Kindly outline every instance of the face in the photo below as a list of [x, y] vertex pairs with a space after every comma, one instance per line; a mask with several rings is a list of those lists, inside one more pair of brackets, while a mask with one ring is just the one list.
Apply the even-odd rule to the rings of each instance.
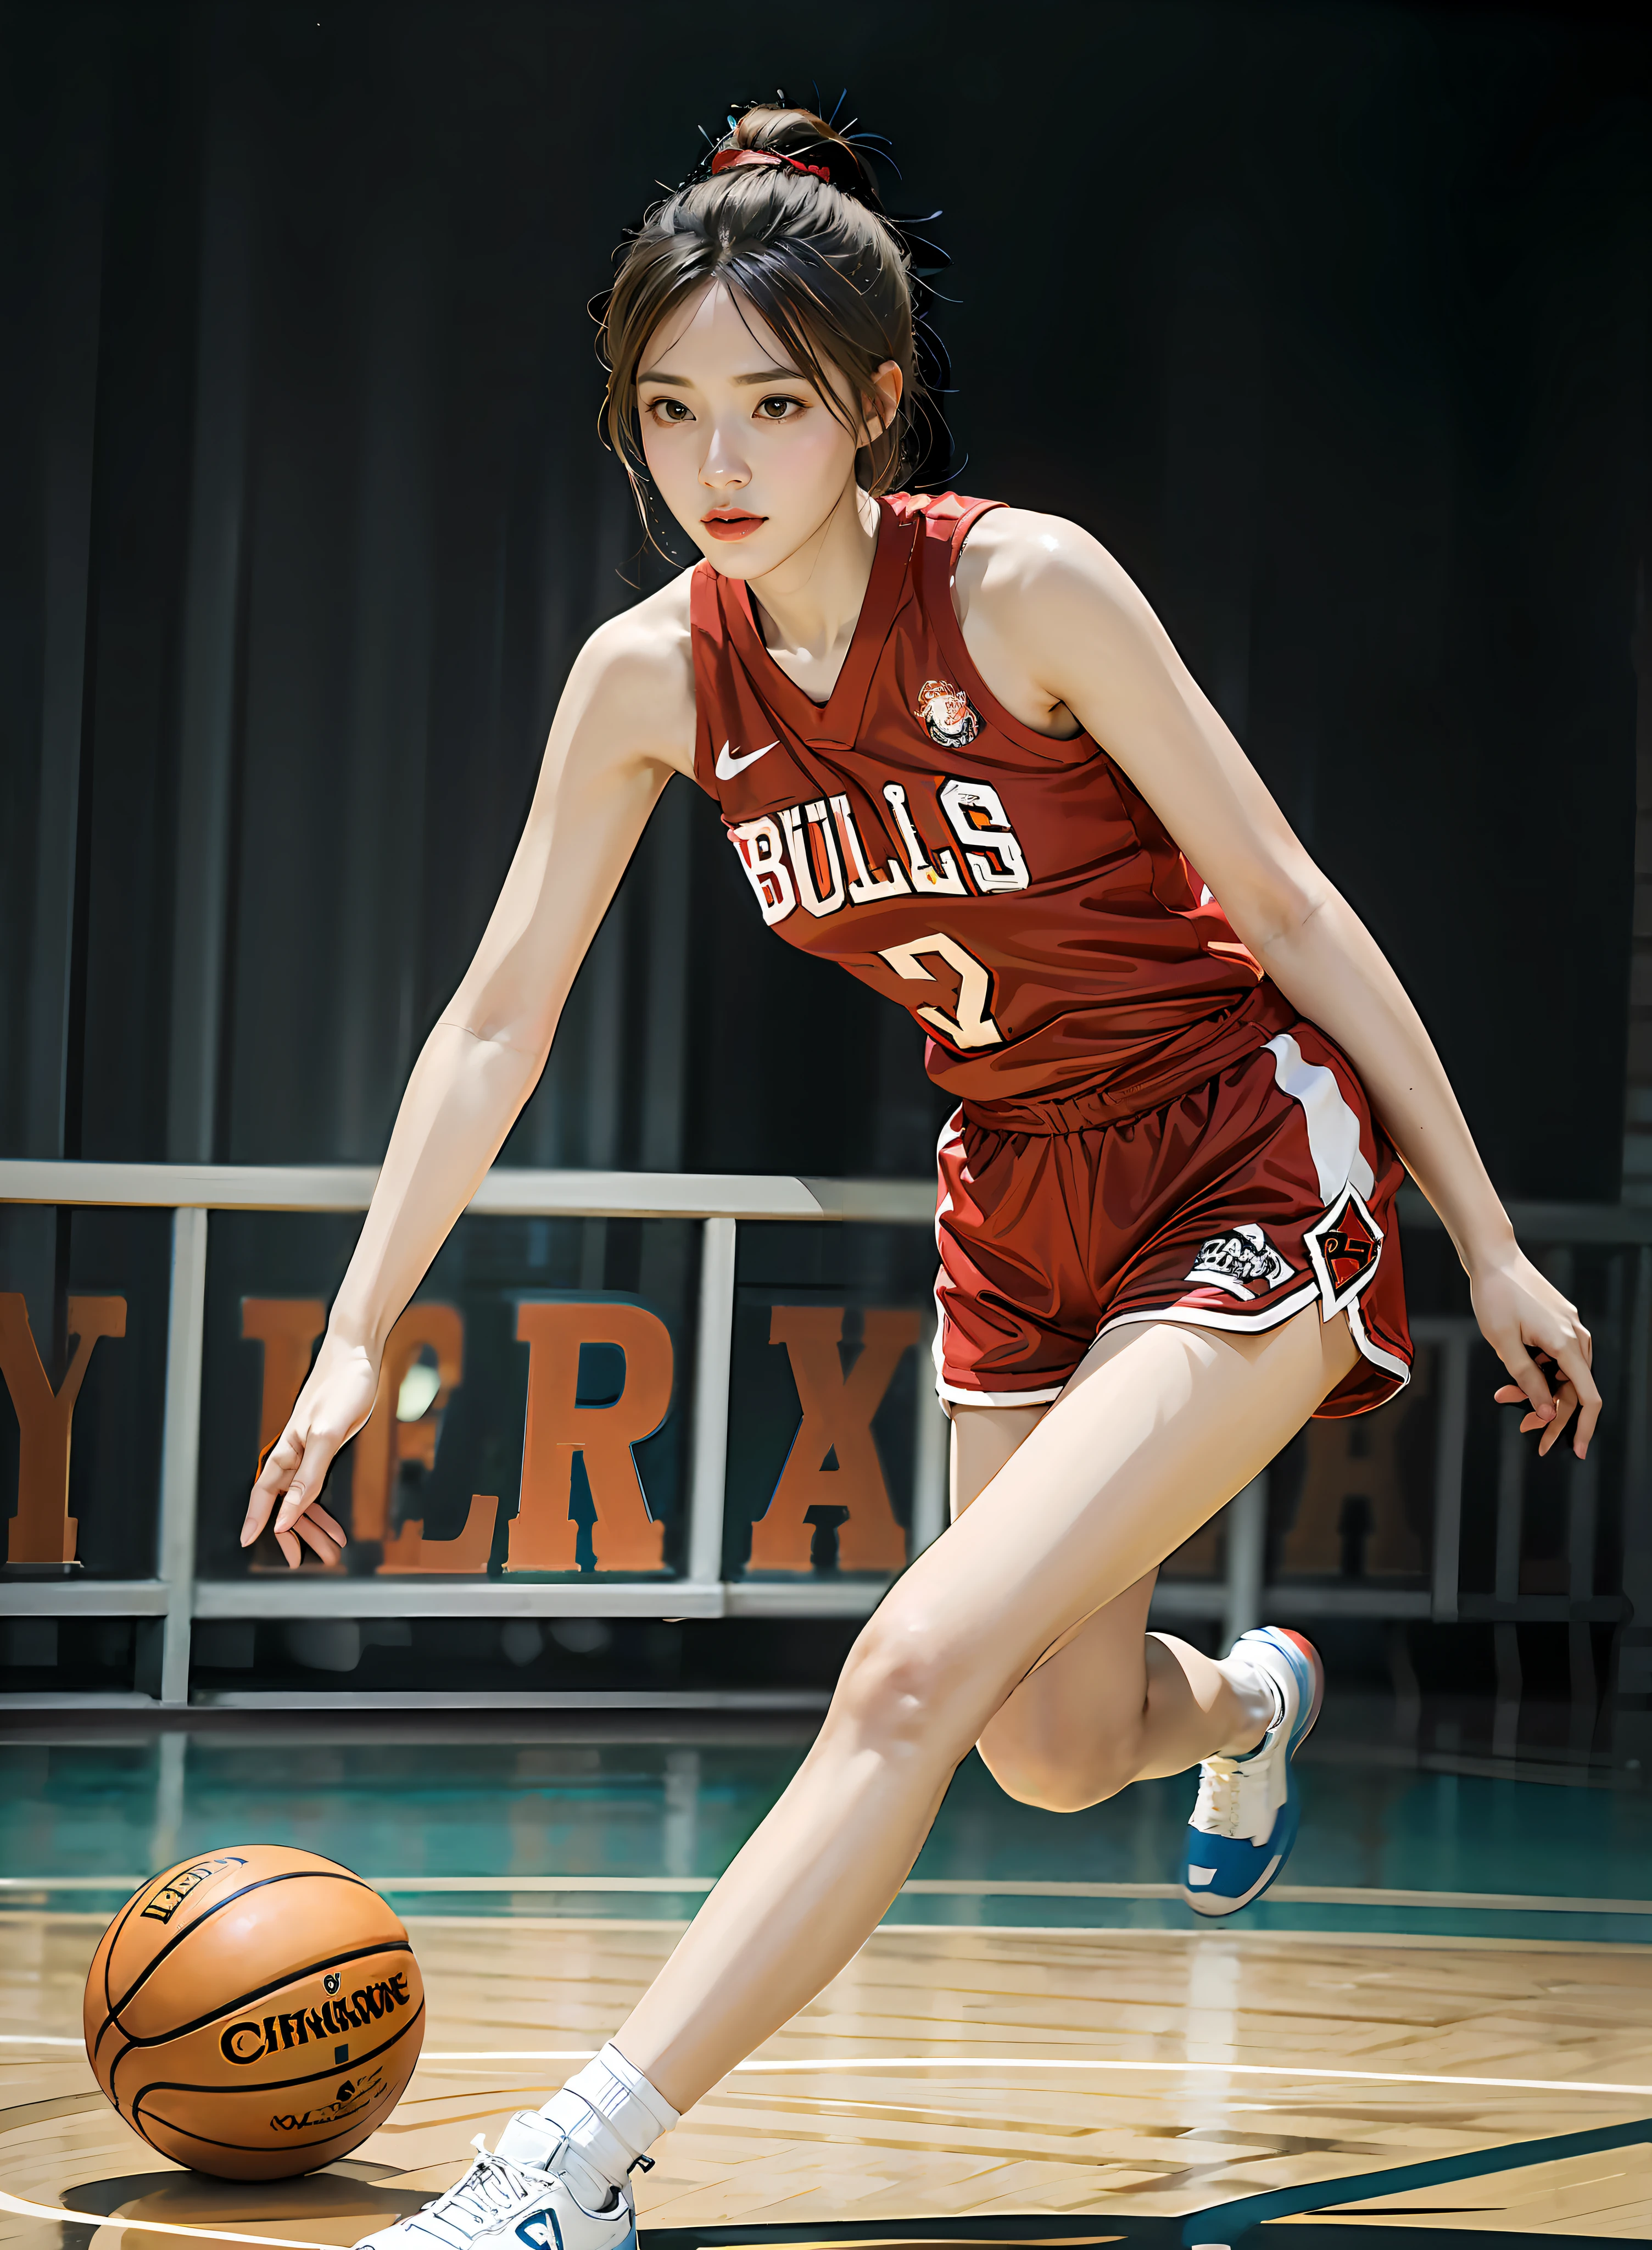
[[791, 362], [774, 332], [722, 283], [711, 282], [662, 323], [642, 355], [637, 383], [638, 420], [644, 457], [655, 486], [677, 521], [723, 574], [745, 578], [761, 577], [806, 547], [844, 507], [856, 505], [855, 460], [857, 445], [879, 432], [899, 400], [901, 376], [895, 362], [884, 364], [864, 434], [853, 435]]

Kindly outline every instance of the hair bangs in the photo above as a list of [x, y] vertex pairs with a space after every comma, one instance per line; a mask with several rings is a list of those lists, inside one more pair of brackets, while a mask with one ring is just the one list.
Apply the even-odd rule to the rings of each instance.
[[[944, 426], [933, 406], [932, 373], [945, 374], [944, 356], [932, 335], [919, 352], [912, 257], [899, 231], [881, 211], [866, 164], [848, 139], [809, 111], [751, 107], [702, 163], [710, 176], [693, 179], [652, 208], [619, 255], [615, 280], [599, 310], [598, 350], [609, 374], [602, 418], [605, 437], [626, 469], [646, 526], [646, 470], [636, 400], [642, 356], [664, 322], [709, 282], [729, 287], [742, 316], [760, 319], [836, 420], [857, 435], [878, 368], [892, 360], [904, 377], [901, 405], [886, 427], [861, 446], [857, 473], [865, 490], [881, 495], [906, 480]], [[773, 162], [735, 163], [709, 174], [718, 155], [749, 149], [775, 157]]]

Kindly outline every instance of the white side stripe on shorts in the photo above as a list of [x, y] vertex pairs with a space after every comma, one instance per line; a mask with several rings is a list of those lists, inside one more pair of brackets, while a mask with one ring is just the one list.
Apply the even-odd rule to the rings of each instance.
[[1410, 1365], [1378, 1344], [1365, 1326], [1357, 1300], [1351, 1300], [1344, 1308], [1351, 1332], [1360, 1352], [1371, 1363], [1396, 1377], [1401, 1385], [1408, 1384], [1411, 1378]]
[[[938, 1257], [938, 1269], [933, 1292], [935, 1315], [931, 1347], [936, 1395], [944, 1406], [961, 1395], [951, 1391], [945, 1380], [944, 1358], [946, 1314], [941, 1290], [946, 1275], [941, 1253], [941, 1219], [954, 1208], [949, 1191], [939, 1196], [934, 1225], [934, 1234]], [[942, 1127], [938, 1137], [936, 1155], [939, 1188], [940, 1177], [940, 1167], [942, 1152], [950, 1145], [962, 1139], [961, 1107]]]
[[1275, 1057], [1276, 1080], [1281, 1090], [1301, 1104], [1323, 1204], [1330, 1207], [1350, 1183], [1362, 1197], [1369, 1197], [1374, 1188], [1374, 1175], [1359, 1146], [1359, 1120], [1344, 1098], [1332, 1072], [1327, 1066], [1308, 1063], [1294, 1037], [1282, 1033], [1266, 1044]]

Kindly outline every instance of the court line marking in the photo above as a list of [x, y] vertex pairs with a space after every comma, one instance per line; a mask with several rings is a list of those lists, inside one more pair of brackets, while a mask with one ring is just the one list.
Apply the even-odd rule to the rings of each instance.
[[[913, 2069], [979, 2069], [1084, 2071], [1169, 2074], [1186, 2074], [1297, 2078], [1322, 2081], [1373, 2083], [1587, 2095], [1652, 2096], [1652, 2085], [1624, 2082], [1535, 2079], [1209, 2060], [972, 2054], [915, 2056], [875, 2055], [748, 2060], [733, 2066], [733, 2074], [770, 2074]], [[599, 2050], [437, 2050], [422, 2053], [417, 2067], [440, 2063], [499, 2063], [586, 2061]], [[0, 2034], [3, 2042], [82, 2048], [82, 2040], [58, 2035]]]
[[[1543, 1952], [1559, 1955], [1621, 1956], [1644, 1964], [1649, 1955], [1648, 1939], [1570, 1937], [1561, 1934], [1511, 1937], [1458, 1931], [1450, 1934], [1364, 1928], [1326, 1929], [1298, 1928], [1235, 1929], [1230, 1920], [1205, 1921], [1177, 1926], [1120, 1922], [1010, 1923], [912, 1919], [881, 1922], [871, 1936], [911, 1943], [915, 1937], [948, 1946], [965, 1939], [1036, 1940], [1181, 1946], [1220, 1941], [1222, 1945], [1265, 1948], [1354, 1947], [1414, 1951]], [[641, 1917], [573, 1913], [465, 1915], [408, 1910], [404, 1919], [415, 1928], [498, 1931], [505, 1920], [518, 1932], [671, 1935], [691, 1927], [687, 1919], [665, 1914]], [[107, 1917], [100, 1909], [38, 1909], [56, 1922], [107, 1925]], [[0, 1901], [0, 1928], [33, 1908], [15, 1908]]]
[[[1334, 2181], [1303, 2184], [1228, 2199], [1188, 2215], [1180, 2235], [1185, 2250], [1232, 2250], [1252, 2228], [1273, 2220], [1314, 2212], [1347, 2211], [1397, 2195], [1548, 2164], [1564, 2163], [1652, 2140], [1652, 2119], [1641, 2118], [1614, 2126], [1491, 2145], [1444, 2158], [1411, 2162]], [[1362, 2215], [1380, 2219], [1386, 2214], [1367, 2212]]]
[[740, 2072], [793, 2073], [878, 2068], [1055, 2069], [1279, 2077], [1406, 2085], [1431, 2084], [1448, 2087], [1643, 2096], [1652, 2094], [1652, 2086], [1601, 2081], [1574, 2081], [1384, 2071], [1283, 2064], [1270, 2065], [1223, 2061], [995, 2056], [917, 2057], [883, 2056], [873, 2058], [815, 2058], [770, 2062], [746, 2061], [734, 2067]]
[[[1235, 1928], [1233, 1920], [1200, 1920], [1174, 1926], [1119, 1922], [1008, 1923], [912, 1919], [881, 1922], [869, 1939], [911, 1944], [919, 1940], [948, 1950], [978, 1939], [1005, 1941], [1101, 1942], [1111, 1947], [1169, 1946], [1181, 1948], [1212, 1943], [1249, 1949], [1381, 1949], [1422, 1953], [1518, 1952], [1595, 1957], [1621, 1956], [1644, 1965], [1651, 1951], [1647, 1939], [1568, 1937], [1565, 1935], [1507, 1936], [1458, 1932], [1449, 1934], [1372, 1929]], [[664, 1915], [643, 1917], [571, 1913], [461, 1915], [409, 1910], [404, 1919], [415, 1929], [498, 1931], [505, 1920], [516, 1932], [630, 1934], [665, 1936], [692, 1926], [685, 1919]], [[100, 1913], [65, 1908], [52, 1916], [56, 1921], [101, 1922]], [[7, 1912], [0, 1907], [0, 1928]]]
[[170, 2221], [147, 2220], [77, 2212], [67, 2207], [38, 2204], [13, 2195], [0, 2187], [0, 2207], [15, 2214], [54, 2222], [85, 2226], [93, 2229], [109, 2228], [149, 2232], [208, 2240], [258, 2246], [260, 2250], [338, 2250], [338, 2246], [310, 2243], [290, 2237], [277, 2238], [218, 2228], [203, 2228]]
[[[1652, 2095], [1652, 2085], [1398, 2072], [1281, 2064], [1272, 2065], [1223, 2061], [1036, 2057], [1022, 2055], [917, 2056], [878, 2055], [746, 2060], [733, 2067], [736, 2074], [789, 2074], [905, 2069], [1088, 2070], [1110, 2073], [1184, 2074], [1296, 2078], [1322, 2081], [1408, 2085], [1428, 2084], [1455, 2088], [1642, 2096]], [[589, 2060], [597, 2050], [518, 2051], [437, 2051], [421, 2056], [420, 2064], [441, 2062]]]
[[[1269, 1895], [1275, 1903], [1508, 1913], [1559, 1913], [1652, 1916], [1652, 1899], [1624, 1899], [1346, 1886], [1275, 1884]], [[375, 1877], [368, 1879], [381, 1891], [421, 1895], [566, 1894], [678, 1895], [707, 1894], [719, 1877], [506, 1874], [502, 1875]], [[907, 1896], [1000, 1896], [1146, 1901], [1181, 1899], [1180, 1886], [1169, 1883], [912, 1878], [902, 1888]], [[136, 1891], [148, 1878], [113, 1875], [106, 1877], [0, 1876], [0, 1892]]]

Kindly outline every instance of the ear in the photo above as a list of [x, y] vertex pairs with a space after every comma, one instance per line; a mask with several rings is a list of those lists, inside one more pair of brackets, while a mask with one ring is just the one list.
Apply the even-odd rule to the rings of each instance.
[[891, 359], [881, 363], [874, 375], [872, 387], [862, 404], [866, 442], [871, 443], [882, 437], [892, 424], [903, 395], [904, 377], [898, 363]]

